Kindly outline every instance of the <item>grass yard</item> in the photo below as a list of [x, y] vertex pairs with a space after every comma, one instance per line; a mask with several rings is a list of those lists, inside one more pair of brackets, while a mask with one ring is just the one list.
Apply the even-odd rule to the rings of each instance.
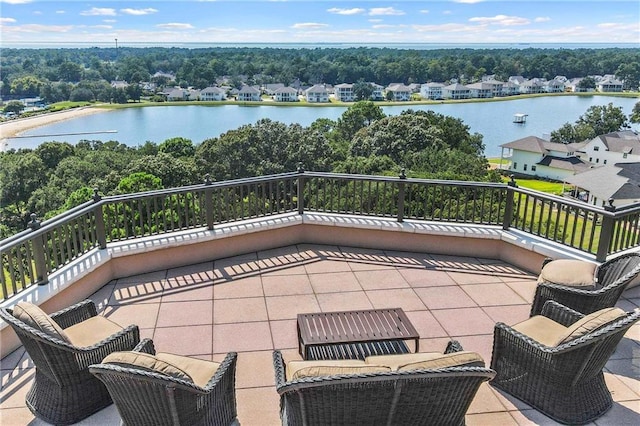
[[[552, 182], [534, 179], [516, 179], [516, 182], [519, 187], [535, 190], [555, 195], [562, 195], [564, 187], [563, 183]], [[507, 177], [503, 175], [502, 179], [505, 183], [511, 180]]]

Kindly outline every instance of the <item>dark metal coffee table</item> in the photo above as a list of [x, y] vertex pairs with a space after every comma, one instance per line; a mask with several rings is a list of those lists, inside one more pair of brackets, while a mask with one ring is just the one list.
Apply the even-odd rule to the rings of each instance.
[[322, 359], [363, 359], [370, 355], [378, 355], [404, 353], [410, 353], [404, 340], [414, 340], [415, 353], [419, 351], [419, 335], [401, 308], [361, 310], [353, 311], [297, 314], [297, 330], [300, 354], [305, 359], [317, 360]]

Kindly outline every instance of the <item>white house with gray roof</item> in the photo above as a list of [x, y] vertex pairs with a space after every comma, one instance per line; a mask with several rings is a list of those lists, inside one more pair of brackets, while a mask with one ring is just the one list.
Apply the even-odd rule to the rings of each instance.
[[236, 96], [237, 101], [261, 101], [261, 94], [260, 90], [254, 87], [248, 85], [244, 85], [238, 92]]
[[336, 99], [342, 102], [353, 102], [355, 98], [353, 88], [353, 84], [345, 83], [341, 83], [343, 84], [338, 84], [334, 86], [334, 95]]
[[420, 90], [420, 94], [423, 99], [436, 100], [444, 99], [443, 98], [442, 90], [445, 85], [441, 83], [434, 82], [430, 82], [422, 85]]
[[533, 136], [530, 136], [501, 145], [502, 151], [501, 158], [511, 160], [507, 170], [520, 174], [562, 181], [567, 177], [591, 168], [593, 165], [576, 156], [575, 151], [581, 148], [583, 144], [565, 144], [552, 142]]
[[297, 90], [291, 87], [283, 87], [275, 90], [275, 92], [273, 96], [275, 101], [280, 102], [299, 102], [298, 94]]
[[581, 149], [577, 150], [576, 154], [584, 160], [599, 165], [603, 165], [612, 164], [620, 162], [640, 162], [640, 135], [630, 130], [626, 130], [598, 136], [591, 140], [587, 141]]
[[386, 89], [386, 93], [392, 93], [391, 99], [394, 101], [408, 101], [411, 99], [411, 95], [412, 91], [411, 88], [401, 83], [391, 83]]
[[467, 89], [469, 89], [469, 93], [471, 98], [492, 98], [494, 95], [494, 85], [489, 83], [483, 82], [479, 82], [466, 85]]
[[456, 83], [449, 85], [442, 88], [442, 94], [444, 99], [466, 99], [470, 98], [470, 91], [468, 87], [459, 83]]
[[327, 88], [323, 85], [317, 84], [305, 90], [305, 97], [307, 102], [314, 103], [320, 103], [329, 102], [329, 94]]
[[215, 86], [211, 86], [204, 89], [200, 91], [200, 101], [221, 101], [226, 99], [226, 94], [225, 90]]

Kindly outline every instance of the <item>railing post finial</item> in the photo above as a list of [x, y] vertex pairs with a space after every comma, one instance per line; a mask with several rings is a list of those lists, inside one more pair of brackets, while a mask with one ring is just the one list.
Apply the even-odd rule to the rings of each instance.
[[211, 185], [213, 182], [209, 173], [206, 173], [204, 177], [204, 184], [207, 185]]
[[297, 167], [297, 172], [300, 173], [304, 173], [305, 169], [304, 171], [304, 166], [302, 162], [298, 162]]
[[399, 178], [402, 179], [407, 179], [406, 172], [405, 168], [402, 168], [400, 172]]
[[516, 184], [515, 178], [513, 174], [512, 174], [509, 176], [510, 180], [508, 183], [508, 185], [513, 187], [517, 187], [517, 182]]
[[101, 194], [100, 196], [98, 188], [93, 188], [93, 201], [96, 202], [100, 201], [101, 199]]
[[614, 205], [614, 200], [613, 198], [609, 198], [608, 201], [608, 205], [605, 205], [604, 208], [606, 211], [610, 211], [612, 212], [616, 210], [616, 208]]
[[35, 230], [39, 229], [41, 225], [41, 221], [38, 220], [37, 217], [36, 213], [31, 213], [30, 216], [30, 222], [28, 222], [28, 225], [31, 230]]

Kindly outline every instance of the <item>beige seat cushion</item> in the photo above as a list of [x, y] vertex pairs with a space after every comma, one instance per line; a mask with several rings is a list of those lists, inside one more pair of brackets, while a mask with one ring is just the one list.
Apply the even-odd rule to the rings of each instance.
[[626, 316], [626, 312], [619, 308], [613, 307], [611, 308], [606, 308], [592, 313], [579, 320], [567, 328], [565, 333], [559, 343], [565, 343], [571, 341], [616, 321]]
[[593, 263], [584, 261], [567, 259], [558, 259], [548, 263], [543, 267], [538, 279], [538, 284], [543, 282], [583, 288], [592, 290], [596, 288], [595, 276], [597, 265]]
[[220, 366], [220, 363], [184, 356], [167, 353], [157, 353], [156, 355], [157, 359], [178, 367], [189, 375], [195, 384], [204, 388], [217, 371]]
[[68, 336], [62, 328], [48, 315], [36, 305], [29, 302], [18, 302], [13, 309], [13, 315], [19, 320], [26, 324], [51, 336], [59, 339], [65, 342], [69, 342]]
[[155, 356], [150, 354], [132, 351], [124, 351], [120, 352], [114, 352], [106, 356], [101, 363], [106, 364], [114, 364], [126, 368], [133, 368], [160, 373], [172, 377], [184, 380], [189, 382], [193, 382], [191, 376], [179, 366], [167, 361], [161, 360]]
[[102, 316], [98, 315], [64, 329], [69, 341], [73, 346], [80, 347], [89, 347], [98, 343], [123, 330], [121, 326], [114, 322]]
[[538, 342], [546, 346], [552, 347], [557, 346], [560, 341], [564, 338], [567, 328], [560, 324], [542, 315], [537, 315], [528, 319], [513, 326], [512, 328]]
[[307, 377], [313, 377], [339, 375], [377, 373], [384, 372], [390, 372], [391, 370], [388, 366], [384, 366], [367, 364], [363, 361], [359, 360], [320, 360], [316, 361], [291, 361], [287, 364], [286, 371], [286, 380], [289, 381]]
[[427, 352], [423, 353], [411, 353], [405, 354], [385, 355], [369, 356], [365, 358], [365, 364], [380, 365], [388, 366], [392, 371], [396, 371], [401, 367], [409, 364], [431, 360], [442, 356], [444, 354], [437, 352]]

